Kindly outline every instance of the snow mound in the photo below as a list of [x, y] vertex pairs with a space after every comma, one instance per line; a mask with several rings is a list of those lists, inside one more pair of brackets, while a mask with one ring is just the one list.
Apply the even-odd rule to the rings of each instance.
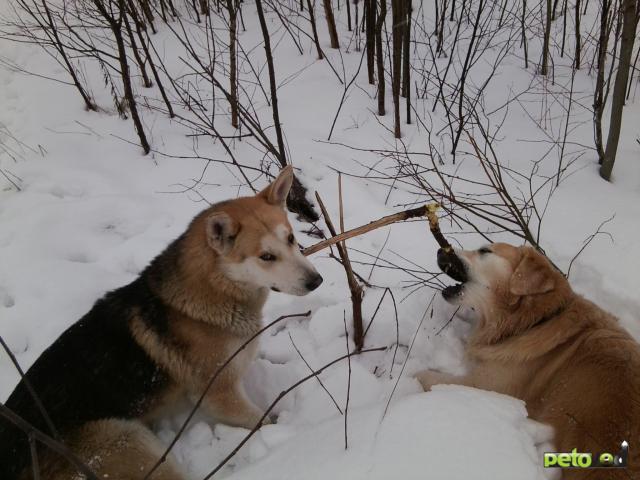
[[[412, 394], [392, 402], [383, 419], [385, 401], [372, 406], [350, 409], [348, 416], [348, 449], [345, 450], [344, 417], [337, 414], [321, 423], [288, 425], [281, 424], [265, 426], [248, 444], [249, 464], [238, 466], [228, 478], [235, 480], [280, 480], [349, 479], [387, 480], [391, 478], [454, 480], [502, 480], [524, 480], [546, 478], [541, 463], [541, 452], [549, 448], [550, 428], [528, 419], [524, 404], [510, 397], [476, 389], [454, 386], [437, 386], [432, 392]], [[181, 447], [198, 450], [201, 471], [204, 451], [197, 441]], [[222, 458], [221, 452], [211, 452], [210, 457]]]

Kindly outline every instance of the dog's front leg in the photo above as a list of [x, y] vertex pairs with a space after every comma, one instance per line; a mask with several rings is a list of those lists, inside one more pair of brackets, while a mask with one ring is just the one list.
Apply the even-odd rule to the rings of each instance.
[[[241, 384], [238, 383], [234, 384], [219, 385], [214, 391], [207, 395], [205, 402], [205, 406], [207, 411], [215, 420], [228, 425], [242, 427], [251, 429], [259, 422], [263, 415], [263, 412], [249, 400]], [[272, 423], [268, 417], [262, 422], [265, 424]]]
[[416, 379], [420, 382], [425, 391], [429, 391], [432, 386], [440, 384], [449, 384], [469, 386], [474, 386], [470, 378], [466, 376], [457, 376], [431, 370], [424, 370], [415, 375]]

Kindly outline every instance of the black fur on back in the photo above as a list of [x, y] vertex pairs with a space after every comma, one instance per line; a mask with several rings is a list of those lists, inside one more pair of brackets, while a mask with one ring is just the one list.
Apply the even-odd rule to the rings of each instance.
[[[128, 326], [134, 312], [151, 328], [161, 332], [167, 328], [167, 308], [151, 289], [149, 284], [163, 281], [177, 265], [180, 248], [180, 237], [150, 264], [138, 279], [127, 285], [108, 293], [96, 303], [88, 313], [64, 332], [37, 360], [26, 374], [43, 404], [57, 430], [63, 435], [90, 421], [108, 418], [134, 419], [143, 414], [153, 397], [168, 385], [169, 378], [134, 340]], [[16, 480], [25, 467], [30, 466], [30, 453], [27, 436], [0, 416], [0, 480]], [[7, 407], [40, 430], [52, 435], [24, 382], [20, 382], [6, 402]]]

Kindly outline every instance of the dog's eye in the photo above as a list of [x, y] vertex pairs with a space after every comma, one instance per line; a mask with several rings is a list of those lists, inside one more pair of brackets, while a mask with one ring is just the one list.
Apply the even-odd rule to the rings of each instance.
[[480, 253], [482, 255], [489, 254], [493, 252], [489, 249], [490, 248], [485, 247], [478, 249], [478, 253]]
[[293, 234], [291, 232], [288, 237], [288, 242], [291, 246], [292, 245], [295, 243], [295, 238]]
[[268, 262], [272, 262], [276, 260], [276, 256], [270, 253], [263, 253], [259, 258], [264, 261]]

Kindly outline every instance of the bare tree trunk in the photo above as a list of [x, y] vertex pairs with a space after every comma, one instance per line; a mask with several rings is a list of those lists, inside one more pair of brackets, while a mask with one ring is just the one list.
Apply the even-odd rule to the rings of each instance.
[[385, 115], [385, 79], [384, 58], [384, 54], [382, 38], [383, 25], [384, 25], [387, 13], [386, 0], [380, 0], [380, 11], [377, 19], [375, 39], [376, 41], [376, 57], [378, 76], [377, 94], [378, 96], [378, 115], [383, 116]]
[[[317, 30], [317, 25], [316, 25], [314, 9], [314, 4], [312, 4], [311, 0], [307, 0], [308, 7], [312, 29], [314, 41], [316, 48], [319, 60], [322, 60], [324, 58], [321, 47], [319, 41]], [[347, 0], [347, 5], [349, 1]]]
[[502, 4], [500, 17], [499, 20], [498, 25], [498, 29], [500, 29], [502, 28], [504, 16], [506, 9], [507, 3], [508, 5], [509, 0], [504, 0]]
[[440, 13], [439, 27], [437, 30], [437, 36], [436, 55], [438, 56], [442, 53], [443, 43], [444, 29], [446, 14], [446, 10], [447, 4], [446, 0], [443, 0], [442, 7]]
[[148, 0], [140, 0], [141, 10], [142, 8], [143, 13], [150, 25], [153, 33], [157, 33], [155, 27], [153, 23], [154, 17], [148, 2]]
[[449, 21], [454, 21], [455, 8], [456, 0], [452, 0], [450, 12], [450, 16]]
[[368, 80], [370, 84], [375, 84], [375, 36], [376, 4], [375, 0], [365, 0], [364, 5], [365, 5], [366, 31], [366, 50], [367, 62]]
[[229, 48], [230, 62], [229, 66], [230, 70], [230, 94], [231, 120], [232, 126], [237, 129], [239, 127], [238, 112], [238, 92], [237, 69], [237, 48], [236, 44], [237, 40], [237, 7], [235, 4], [235, 0], [226, 0], [226, 4], [229, 17]]
[[452, 145], [453, 162], [455, 165], [457, 148], [464, 126], [467, 120], [464, 114], [463, 105], [465, 98], [465, 89], [466, 81], [471, 65], [471, 58], [474, 46], [474, 45], [478, 40], [478, 31], [480, 27], [482, 14], [484, 10], [484, 0], [479, 0], [477, 14], [473, 26], [472, 34], [460, 76], [460, 82], [458, 109], [458, 127]]
[[404, 0], [391, 0], [393, 29], [392, 30], [392, 93], [394, 105], [394, 134], [396, 138], [401, 138], [400, 117], [400, 95], [403, 39], [404, 29], [403, 21], [407, 18], [404, 14]]
[[568, 0], [564, 0], [563, 5], [563, 30], [562, 35], [561, 54], [561, 58], [565, 57], [564, 56], [565, 46], [566, 32], [567, 20], [567, 16]]
[[523, 46], [524, 52], [525, 64], [525, 68], [528, 69], [528, 50], [526, 32], [526, 25], [525, 18], [526, 14], [527, 4], [526, 0], [522, 0], [521, 24], [521, 42]]
[[405, 18], [405, 26], [403, 36], [403, 67], [402, 90], [402, 95], [406, 100], [406, 120], [407, 124], [411, 124], [410, 81], [410, 37], [412, 18], [412, 0], [405, 0], [404, 10]]
[[153, 59], [143, 35], [144, 25], [138, 15], [133, 4], [133, 0], [129, 0], [129, 5], [133, 20], [136, 28], [136, 32], [155, 80], [157, 86], [160, 92], [168, 111], [169, 117], [174, 119], [175, 115], [172, 105], [169, 100], [161, 80]]
[[558, 0], [554, 0], [552, 10], [552, 21], [556, 20], [556, 16]]
[[107, 9], [102, 0], [92, 0], [98, 11], [108, 24], [114, 36], [117, 48], [121, 75], [125, 97], [128, 105], [135, 128], [145, 155], [151, 151], [138, 111], [131, 82], [130, 71], [127, 58], [127, 53], [122, 31], [122, 27], [125, 13], [125, 9], [124, 0], [118, 0], [118, 18], [114, 18], [113, 8]]
[[347, 9], [348, 30], [348, 31], [352, 31], [352, 27], [351, 10], [350, 4], [351, 0], [345, 0]]
[[[52, 42], [62, 58], [68, 72], [72, 78], [73, 83], [83, 99], [86, 108], [91, 111], [96, 111], [97, 107], [91, 97], [82, 84], [66, 52], [64, 45], [59, 37], [56, 24], [55, 23], [46, 0], [42, 0], [42, 4], [46, 14], [48, 26], [54, 41]], [[36, 12], [33, 12], [29, 9], [28, 11], [30, 15], [34, 16]]]
[[546, 0], [546, 10], [545, 25], [543, 42], [542, 63], [541, 61], [540, 75], [547, 75], [548, 71], [548, 60], [549, 54], [550, 34], [551, 27], [552, 5], [552, 0]]
[[332, 0], [323, 0], [323, 4], [330, 37], [331, 44], [331, 48], [338, 49], [340, 48], [338, 35], [334, 16], [332, 6]]
[[277, 90], [273, 58], [270, 42], [270, 35], [266, 23], [262, 4], [262, 0], [256, 0], [256, 6], [262, 32], [270, 83], [270, 90], [274, 123], [274, 127], [276, 132], [278, 147], [278, 160], [282, 167], [287, 166], [286, 152], [283, 139], [278, 107]]
[[604, 111], [604, 90], [605, 80], [606, 58], [608, 47], [609, 31], [608, 27], [609, 21], [609, 13], [612, 0], [603, 0], [601, 9], [600, 28], [598, 48], [597, 72], [594, 99], [594, 131], [595, 143], [598, 154], [599, 164], [603, 163], [605, 154], [604, 153], [602, 126], [602, 119]]
[[575, 51], [574, 68], [579, 71], [581, 64], [581, 44], [580, 21], [581, 17], [580, 0], [575, 0]]
[[123, 12], [123, 19], [125, 26], [130, 42], [134, 57], [143, 78], [143, 84], [145, 88], [150, 88], [152, 85], [146, 70], [145, 64], [141, 56], [133, 34], [127, 14], [125, 9]]
[[202, 15], [209, 16], [210, 11], [209, 4], [209, 0], [200, 0], [200, 10]]
[[622, 122], [622, 117], [625, 100], [626, 88], [628, 80], [637, 24], [636, 9], [636, 0], [622, 0], [621, 11], [623, 18], [623, 25], [622, 29], [619, 64], [614, 85], [612, 100], [612, 105], [609, 126], [609, 130], [603, 163], [600, 168], [600, 176], [609, 182], [616, 157]]
[[[262, 0], [256, 0], [257, 11], [262, 32], [268, 68], [273, 117], [279, 151], [277, 160], [283, 168], [288, 165], [279, 115], [277, 93], [277, 89], [272, 51], [270, 41], [270, 37], [263, 11]], [[311, 204], [306, 198], [306, 189], [300, 182], [298, 178], [294, 176], [293, 184], [287, 199], [287, 205], [290, 211], [297, 213], [305, 220], [311, 222], [315, 221], [319, 219], [318, 215]]]

